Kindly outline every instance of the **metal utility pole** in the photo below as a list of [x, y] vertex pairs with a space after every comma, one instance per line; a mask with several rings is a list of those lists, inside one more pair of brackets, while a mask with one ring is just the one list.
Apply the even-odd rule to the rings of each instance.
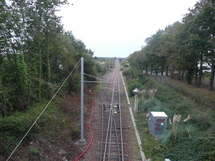
[[84, 59], [85, 58], [81, 57], [81, 137], [79, 141], [76, 143], [79, 145], [86, 145], [86, 141], [84, 137]]
[[[80, 118], [81, 116], [80, 122], [81, 120], [81, 136], [80, 140], [79, 140], [75, 143], [78, 145], [86, 145], [86, 141], [84, 137], [84, 82], [89, 82], [93, 83], [91, 82], [98, 83], [114, 83], [116, 82], [111, 82], [107, 81], [109, 82], [95, 81], [84, 81], [84, 59], [85, 58], [81, 57], [81, 114]], [[90, 76], [89, 74], [88, 76]]]

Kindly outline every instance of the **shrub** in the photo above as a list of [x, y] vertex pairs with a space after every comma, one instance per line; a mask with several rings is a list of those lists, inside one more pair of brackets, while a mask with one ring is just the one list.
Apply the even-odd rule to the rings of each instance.
[[[196, 158], [198, 158], [198, 160], [206, 160], [210, 161], [214, 160], [215, 156], [215, 138], [213, 137], [200, 137], [195, 140], [195, 143], [193, 148], [195, 148], [196, 154]], [[200, 152], [202, 153], [199, 153]]]
[[161, 107], [161, 102], [160, 104], [159, 100], [155, 99], [150, 99], [148, 100], [144, 100], [146, 101], [141, 100], [139, 103], [139, 107], [138, 105], [139, 109], [139, 112], [143, 112], [154, 111], [160, 111]]
[[[38, 107], [30, 108], [26, 113], [24, 112], [17, 112], [12, 116], [1, 118], [0, 119], [0, 130], [1, 134], [0, 141], [4, 141], [4, 145], [0, 146], [0, 152], [3, 148], [3, 155], [8, 153], [11, 152], [11, 148], [16, 146], [21, 139], [29, 129], [44, 107], [44, 103], [39, 104], [41, 105], [35, 105]], [[24, 144], [29, 142], [34, 138], [36, 134], [40, 129], [45, 127], [48, 123], [49, 122], [53, 120], [53, 116], [45, 111], [36, 124], [33, 127], [24, 140]], [[54, 110], [54, 105], [51, 110]]]
[[136, 88], [139, 88], [137, 89], [141, 91], [143, 88], [142, 84], [137, 81], [138, 80], [133, 80], [130, 84], [129, 82], [128, 88], [128, 92], [129, 96], [134, 96], [133, 90]]
[[31, 148], [30, 150], [29, 148], [29, 152], [31, 155], [35, 155], [39, 154], [39, 150], [36, 148]]
[[121, 73], [126, 77], [131, 75], [131, 72], [128, 70], [125, 70]]

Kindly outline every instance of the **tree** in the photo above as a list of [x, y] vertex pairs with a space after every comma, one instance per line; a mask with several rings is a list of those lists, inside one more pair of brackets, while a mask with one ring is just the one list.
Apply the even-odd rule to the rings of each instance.
[[[196, 13], [197, 13], [193, 22], [193, 24], [190, 28], [190, 31], [192, 35], [193, 33], [192, 39], [193, 45], [194, 43], [196, 47], [200, 56], [200, 70], [202, 70], [202, 63], [206, 61], [211, 68], [210, 86], [209, 90], [213, 90], [214, 79], [215, 73], [215, 50], [214, 52], [215, 44], [215, 35], [214, 31], [215, 29], [215, 16], [214, 18], [215, 12], [215, 2], [212, 0], [201, 0], [200, 2], [196, 4], [194, 9], [190, 11]], [[200, 73], [200, 77], [202, 75], [201, 71]]]
[[[38, 84], [37, 89], [38, 94], [37, 98], [40, 99], [44, 93], [43, 97], [50, 97], [50, 89], [48, 85], [50, 84], [52, 72], [51, 61], [55, 56], [55, 50], [57, 42], [56, 38], [58, 33], [62, 32], [62, 26], [60, 23], [60, 17], [56, 16], [55, 12], [59, 6], [64, 4], [68, 1], [64, 0], [62, 1], [50, 0], [39, 0], [35, 1], [30, 1], [27, 8], [25, 8], [26, 17], [29, 19], [26, 21], [27, 27], [27, 32], [30, 38], [27, 42], [27, 51], [25, 54], [28, 61], [29, 65], [33, 71], [31, 76], [37, 79], [32, 80], [33, 82]], [[43, 88], [45, 80], [47, 81], [46, 86], [49, 89]], [[39, 61], [34, 62], [38, 59]]]
[[[55, 13], [60, 5], [66, 4], [67, 0], [6, 0], [8, 1], [2, 0], [0, 3], [1, 14], [0, 21], [1, 32], [0, 37], [0, 112], [3, 117], [15, 111], [25, 111], [31, 103], [38, 101], [42, 98], [50, 98], [55, 90], [59, 85], [68, 75], [79, 61], [81, 57], [85, 57], [85, 73], [96, 76], [97, 70], [95, 63], [92, 57], [94, 52], [86, 47], [82, 41], [75, 39], [71, 32], [65, 32], [58, 16]], [[69, 79], [68, 84], [67, 83], [69, 93], [77, 91], [80, 84], [80, 74], [78, 68]], [[93, 78], [85, 78], [89, 80]]]
[[150, 67], [151, 72], [154, 71], [155, 71], [157, 75], [160, 70], [162, 74], [163, 73], [163, 69], [165, 65], [165, 58], [163, 54], [160, 46], [161, 44], [161, 38], [164, 32], [163, 30], [158, 30], [155, 34], [150, 37], [146, 39], [147, 47], [147, 60], [148, 60], [151, 67]]

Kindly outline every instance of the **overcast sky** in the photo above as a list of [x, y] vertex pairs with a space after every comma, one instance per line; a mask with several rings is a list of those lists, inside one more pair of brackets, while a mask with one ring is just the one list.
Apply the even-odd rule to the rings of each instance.
[[84, 43], [88, 49], [94, 50], [94, 56], [103, 57], [127, 57], [135, 51], [140, 50], [145, 44], [145, 39], [156, 33], [159, 29], [163, 29], [167, 26], [172, 24], [177, 21], [180, 21], [188, 11], [188, 8], [192, 7], [199, 0], [68, 0], [74, 5], [67, 5], [62, 7], [59, 14], [63, 17], [62, 21], [64, 25], [65, 30], [72, 31], [73, 35]]

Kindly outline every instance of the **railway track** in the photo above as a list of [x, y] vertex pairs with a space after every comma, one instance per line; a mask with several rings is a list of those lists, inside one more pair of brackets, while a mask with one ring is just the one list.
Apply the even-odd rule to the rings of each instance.
[[101, 161], [112, 161], [110, 160], [118, 161], [122, 161], [127, 160], [128, 155], [124, 154], [124, 145], [126, 144], [123, 139], [123, 132], [122, 115], [121, 100], [120, 83], [119, 65], [116, 61], [114, 70], [111, 75], [110, 79], [110, 83], [107, 83], [102, 86], [100, 92], [99, 90], [100, 103], [100, 107], [99, 111], [100, 117], [100, 122], [98, 130], [98, 142], [96, 152], [96, 160]]

